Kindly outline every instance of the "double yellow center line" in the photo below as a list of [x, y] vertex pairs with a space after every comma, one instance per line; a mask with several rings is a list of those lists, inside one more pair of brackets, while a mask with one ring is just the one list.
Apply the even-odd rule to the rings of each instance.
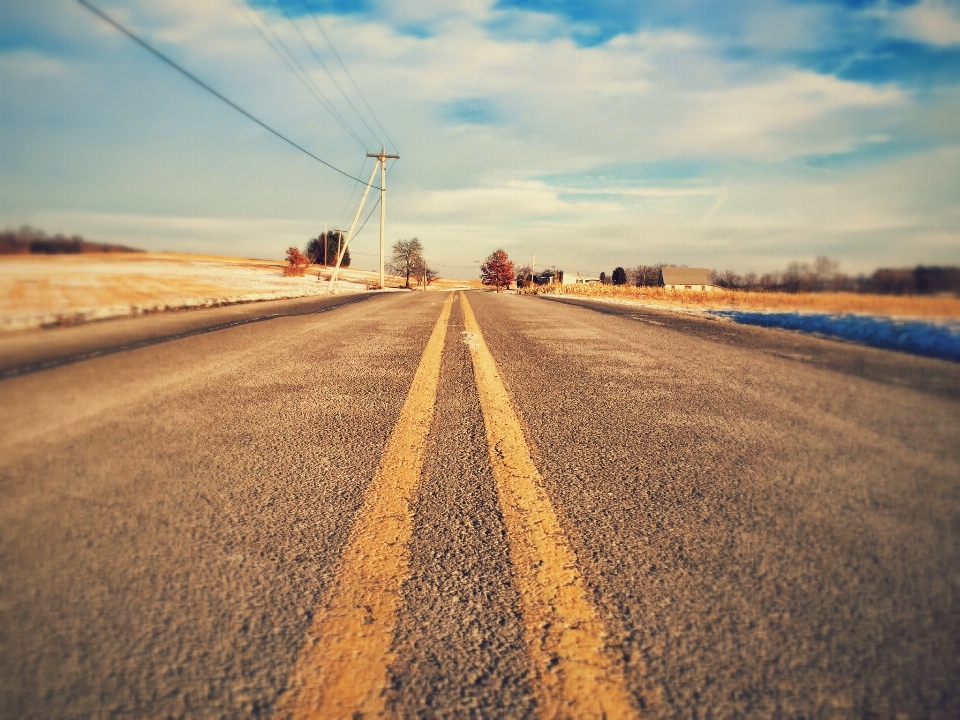
[[[318, 612], [278, 710], [279, 717], [328, 718], [384, 715], [387, 696], [388, 670], [394, 658], [391, 650], [403, 584], [410, 574], [409, 555], [416, 495], [435, 403], [441, 360], [454, 294], [449, 295], [444, 304], [420, 362], [411, 387], [340, 560], [337, 576]], [[518, 590], [529, 659], [539, 714], [546, 718], [617, 718], [637, 715], [620, 667], [608, 657], [603, 626], [590, 600], [573, 551], [562, 530], [534, 463], [506, 388], [465, 295], [460, 293], [461, 307], [483, 413], [490, 458], [509, 545], [514, 583]]]

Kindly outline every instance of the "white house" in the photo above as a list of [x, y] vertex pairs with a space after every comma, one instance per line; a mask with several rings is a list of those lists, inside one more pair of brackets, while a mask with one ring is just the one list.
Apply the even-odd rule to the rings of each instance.
[[578, 272], [575, 274], [563, 274], [561, 281], [563, 285], [572, 284], [570, 285], [579, 284], [594, 284], [599, 282], [599, 279], [587, 276], [583, 276]]
[[715, 289], [710, 277], [711, 271], [706, 268], [664, 267], [660, 271], [659, 285], [665, 289], [676, 290], [686, 290], [711, 291]]

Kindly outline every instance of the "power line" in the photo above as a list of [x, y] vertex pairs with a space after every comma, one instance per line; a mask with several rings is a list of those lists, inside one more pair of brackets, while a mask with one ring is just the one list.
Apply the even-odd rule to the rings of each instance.
[[380, 199], [378, 198], [367, 217], [362, 224], [357, 232], [355, 233], [354, 238], [358, 236], [367, 222], [370, 218], [375, 210], [376, 210], [380, 203]]
[[305, 0], [305, 4], [310, 11], [314, 21], [337, 60], [347, 76], [350, 80], [367, 109], [382, 132], [395, 151], [399, 152], [397, 147], [388, 134], [374, 112], [351, 74], [347, 68], [342, 58], [336, 49], [319, 20], [314, 7], [310, 0]]
[[[289, 49], [270, 27], [263, 23], [258, 13], [247, 13], [240, 0], [234, 0], [235, 4], [243, 11], [247, 20], [271, 49], [284, 63], [304, 86], [315, 98], [323, 108], [327, 110], [336, 121], [366, 152], [370, 150], [360, 137], [355, 133], [321, 90], [316, 85], [298, 62]], [[274, 38], [274, 42], [262, 31], [261, 26], [265, 28]], [[276, 47], [275, 42], [281, 45], [286, 54]], [[250, 19], [250, 14], [254, 16], [255, 22]], [[291, 65], [291, 59], [296, 66]]]
[[383, 145], [379, 138], [353, 104], [320, 57], [302, 31], [294, 19], [287, 10], [284, 4], [281, 2], [278, 4], [289, 22], [294, 28], [310, 52], [322, 68], [330, 78], [341, 94], [365, 126], [371, 133], [379, 144]]
[[430, 263], [436, 265], [443, 267], [447, 267], [457, 269], [472, 268], [476, 268], [480, 266], [476, 263], [467, 265], [452, 265], [436, 262]]
[[[359, 187], [358, 183], [354, 183], [351, 193], [346, 202], [340, 214], [339, 218], [338, 225], [343, 226], [343, 217], [352, 202], [353, 198]], [[362, 176], [367, 158], [365, 157], [357, 174]], [[396, 164], [386, 167], [386, 174], [388, 178]], [[378, 198], [377, 205], [380, 202]], [[376, 203], [373, 207], [377, 207]]]
[[95, 14], [131, 39], [146, 50], [220, 100], [269, 132], [323, 165], [346, 177], [379, 190], [378, 186], [367, 183], [332, 165], [313, 154], [254, 116], [220, 93], [162, 53], [154, 48], [135, 34], [92, 5], [86, 0], [77, 0], [81, 5]]
[[[244, 14], [248, 21], [273, 51], [315, 98], [331, 115], [343, 129], [347, 131], [364, 150], [369, 152], [369, 148], [334, 107], [332, 103], [309, 76], [285, 43], [269, 26], [265, 24], [257, 13], [249, 13], [241, 4], [241, 0], [234, 0], [235, 4]], [[273, 41], [262, 31], [261, 26], [267, 30], [274, 39]], [[279, 43], [286, 55], [278, 49], [275, 43]], [[255, 22], [250, 19], [251, 14], [255, 17]]]
[[[372, 207], [366, 218], [359, 228], [349, 239], [349, 241], [353, 241], [357, 238], [380, 203], [379, 197]], [[373, 256], [377, 256], [367, 253], [355, 253], [355, 254]], [[343, 232], [338, 230], [338, 232]]]

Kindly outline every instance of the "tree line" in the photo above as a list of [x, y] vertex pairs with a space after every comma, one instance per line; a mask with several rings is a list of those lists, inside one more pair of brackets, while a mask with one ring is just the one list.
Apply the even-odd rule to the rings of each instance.
[[[869, 274], [850, 275], [841, 271], [839, 261], [822, 255], [811, 263], [795, 261], [788, 264], [784, 270], [759, 274], [751, 272], [741, 275], [732, 270], [711, 271], [711, 279], [717, 287], [755, 291], [804, 292], [845, 292], [905, 295], [921, 295], [945, 293], [960, 294], [960, 267], [919, 265], [912, 268], [880, 268]], [[632, 268], [617, 267], [609, 277], [605, 272], [600, 274], [600, 281], [605, 284], [650, 287], [659, 285], [660, 270], [669, 264], [657, 263], [652, 265], [639, 265]]]
[[17, 230], [10, 229], [0, 232], [0, 255], [23, 254], [69, 254], [92, 253], [124, 253], [145, 252], [142, 250], [125, 246], [91, 241], [77, 235], [69, 237], [60, 234], [49, 236], [41, 230], [25, 226]]
[[837, 260], [822, 256], [811, 263], [793, 261], [782, 271], [761, 274], [751, 273], [740, 275], [730, 270], [711, 273], [714, 283], [723, 288], [791, 292], [845, 292], [902, 295], [926, 295], [944, 293], [960, 294], [960, 267], [918, 265], [912, 268], [880, 268], [869, 274], [850, 275], [841, 271]]

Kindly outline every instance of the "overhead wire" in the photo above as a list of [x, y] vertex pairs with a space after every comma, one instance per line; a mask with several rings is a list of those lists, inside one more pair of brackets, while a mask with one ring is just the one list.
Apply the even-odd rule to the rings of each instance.
[[[354, 240], [359, 236], [361, 232], [380, 203], [380, 199], [378, 197], [377, 199], [364, 221], [361, 225], [359, 229], [349, 238], [348, 242], [352, 242]], [[354, 251], [355, 254], [364, 255], [372, 255], [367, 253], [358, 253]], [[375, 256], [379, 257], [379, 254]]]
[[81, 5], [121, 32], [156, 57], [211, 94], [264, 129], [316, 161], [342, 175], [372, 188], [379, 189], [379, 187], [355, 177], [320, 158], [285, 136], [235, 103], [168, 57], [109, 16], [85, 0], [77, 0]]
[[[311, 54], [340, 92], [344, 99], [374, 138], [383, 146], [385, 145], [350, 99], [315, 49], [285, 5], [283, 0], [274, 0]], [[389, 143], [396, 149], [396, 145], [389, 136], [376, 116], [329, 37], [317, 18], [315, 9], [308, 0], [304, 0], [313, 20], [350, 80], [373, 119], [383, 133]], [[271, 29], [271, 33], [278, 40], [300, 69], [306, 74], [299, 62], [297, 62], [289, 48]], [[341, 226], [344, 214], [351, 203], [359, 185], [355, 184], [341, 214]], [[379, 197], [355, 236], [362, 230], [380, 202]], [[362, 175], [366, 161], [365, 157], [358, 175]], [[389, 176], [393, 166], [386, 168], [386, 175]], [[311, 84], [316, 85], [311, 79]]]
[[363, 223], [357, 231], [354, 236], [354, 238], [358, 236], [365, 226], [375, 210], [379, 206], [380, 202], [380, 198], [377, 198], [376, 202], [371, 209]]
[[[234, 0], [235, 3], [261, 37], [275, 53], [297, 77], [300, 82], [306, 87], [320, 103], [354, 139], [368, 153], [369, 149], [358, 135], [347, 123], [340, 113], [332, 106], [332, 102], [319, 88], [293, 54], [288, 45], [264, 22], [258, 13], [253, 13], [256, 22], [250, 20], [250, 12], [241, 4], [241, 0]], [[342, 227], [344, 215], [362, 183], [355, 182], [346, 203], [341, 211], [337, 225]], [[364, 157], [361, 163], [361, 167], [357, 174], [359, 178], [362, 174], [368, 157]], [[260, 26], [267, 30], [274, 39], [270, 39]], [[284, 49], [282, 53], [275, 43], [279, 44]]]
[[[332, 103], [312, 79], [299, 62], [286, 44], [273, 30], [270, 26], [263, 22], [258, 13], [252, 13], [248, 11], [240, 4], [240, 0], [233, 1], [243, 13], [248, 21], [273, 51], [315, 98], [331, 115], [336, 121], [365, 151], [369, 151], [369, 147], [346, 121]], [[272, 42], [263, 29], [267, 30], [273, 38]], [[277, 43], [283, 48], [284, 53], [278, 48]], [[256, 20], [250, 19], [251, 13]]]
[[[323, 108], [327, 110], [334, 119], [365, 151], [369, 151], [368, 146], [350, 126], [326, 96], [312, 80], [292, 54], [289, 49], [270, 27], [265, 24], [257, 13], [250, 13], [243, 6], [240, 0], [234, 0], [235, 5], [243, 12], [247, 20], [271, 49], [314, 97]], [[275, 37], [272, 41], [263, 30], [261, 26]], [[277, 47], [276, 42], [281, 45], [286, 54]], [[256, 19], [251, 21], [250, 14]]]
[[[340, 216], [341, 222], [339, 223], [342, 227], [344, 217], [347, 210], [351, 204], [354, 196], [360, 185], [354, 184], [353, 189], [342, 210]], [[395, 165], [391, 165], [386, 167], [386, 176], [389, 177], [392, 170]], [[364, 158], [364, 162], [362, 164], [358, 175], [363, 175], [366, 160], [370, 158]], [[374, 207], [380, 202], [378, 198]]]
[[313, 19], [325, 40], [366, 107], [374, 120], [388, 141], [395, 151], [399, 152], [397, 147], [390, 137], [366, 99], [333, 43], [320, 22], [311, 0], [304, 0], [307, 7], [310, 11]]
[[381, 140], [377, 134], [370, 126], [349, 98], [313, 47], [313, 46], [304, 34], [295, 20], [282, 2], [277, 2], [281, 10], [315, 59], [337, 88], [346, 101], [354, 111], [360, 120], [381, 146], [385, 144]]

